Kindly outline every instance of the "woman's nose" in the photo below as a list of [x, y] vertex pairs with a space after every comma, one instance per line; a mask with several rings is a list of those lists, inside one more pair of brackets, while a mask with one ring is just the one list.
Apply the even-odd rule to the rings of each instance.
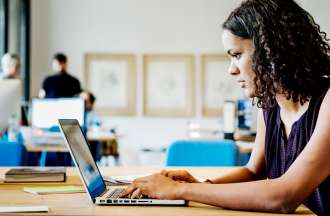
[[235, 75], [239, 74], [239, 70], [237, 66], [232, 63], [234, 62], [231, 62], [230, 67], [229, 65], [228, 71], [230, 75]]

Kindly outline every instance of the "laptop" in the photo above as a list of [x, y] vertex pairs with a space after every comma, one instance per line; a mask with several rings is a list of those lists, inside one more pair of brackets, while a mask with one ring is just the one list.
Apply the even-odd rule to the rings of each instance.
[[179, 206], [186, 205], [186, 200], [165, 200], [145, 198], [129, 199], [131, 198], [120, 198], [119, 196], [126, 188], [121, 187], [106, 186], [104, 179], [102, 177], [94, 159], [93, 158], [89, 148], [88, 143], [83, 133], [79, 124], [78, 120], [74, 119], [58, 119], [61, 131], [64, 137], [69, 150], [72, 157], [79, 171], [80, 176], [85, 188], [88, 193], [91, 200], [94, 204], [103, 205], [168, 205]]

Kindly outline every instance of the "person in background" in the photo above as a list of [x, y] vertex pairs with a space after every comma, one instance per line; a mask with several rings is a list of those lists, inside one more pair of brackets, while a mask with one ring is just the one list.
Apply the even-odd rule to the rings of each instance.
[[[79, 97], [83, 98], [85, 102], [85, 111], [84, 122], [84, 126], [87, 131], [95, 131], [95, 132], [99, 130], [101, 126], [101, 122], [99, 117], [97, 115], [93, 109], [96, 98], [91, 92], [87, 91], [84, 91], [79, 94]], [[94, 159], [98, 161], [102, 158], [103, 146], [99, 141], [89, 141], [91, 145], [90, 144], [90, 149]]]
[[67, 72], [67, 57], [62, 53], [58, 53], [54, 55], [54, 56], [52, 64], [53, 71], [57, 73], [56, 74], [49, 76], [43, 81], [41, 91], [40, 89], [39, 96], [41, 98], [54, 98], [69, 97], [73, 97], [81, 92], [81, 86], [79, 80], [71, 75]]
[[[12, 79], [16, 79], [20, 81], [20, 61], [18, 55], [11, 53], [5, 53], [1, 59], [1, 67], [2, 69], [0, 74], [0, 78], [1, 80]], [[18, 141], [22, 143], [23, 142], [23, 138], [20, 132], [19, 131], [19, 126], [23, 123], [21, 119], [17, 118], [19, 117], [15, 112], [14, 116], [13, 113], [8, 120], [9, 124], [8, 129], [7, 127], [2, 130], [4, 131], [0, 131], [0, 139], [4, 140], [5, 141]], [[26, 115], [24, 115], [25, 111], [22, 105], [21, 106], [21, 118]]]
[[246, 0], [233, 10], [222, 26], [223, 30], [222, 41], [225, 49], [231, 60], [228, 73], [236, 78], [239, 85], [244, 91], [245, 95], [255, 99], [259, 108], [256, 138], [251, 157], [247, 165], [243, 167], [238, 167], [231, 172], [217, 178], [211, 179], [201, 183], [186, 171], [179, 171], [163, 170], [162, 172], [135, 180], [121, 196], [134, 198], [142, 194], [153, 198], [166, 199], [184, 199], [230, 209], [287, 213], [293, 213], [299, 205], [303, 204], [318, 215], [330, 215], [330, 99], [330, 46], [325, 32], [320, 31], [320, 27], [309, 13], [292, 0]]
[[[52, 64], [52, 68], [55, 74], [49, 76], [43, 81], [41, 89], [39, 92], [39, 98], [67, 98], [76, 97], [81, 91], [81, 86], [79, 80], [68, 73], [67, 68], [67, 57], [62, 53], [56, 53], [53, 58]], [[71, 166], [71, 158], [68, 152], [62, 153], [64, 152], [57, 152], [55, 153], [48, 153], [47, 158], [46, 165], [55, 166]], [[55, 131], [59, 129], [55, 127]]]
[[96, 100], [96, 98], [91, 92], [87, 91], [84, 91], [80, 93], [79, 96], [84, 99], [85, 103], [85, 127], [88, 129], [92, 129], [96, 127], [100, 127], [101, 123], [100, 119], [99, 118], [93, 109], [94, 104]]
[[1, 66], [2, 70], [0, 75], [0, 79], [19, 79], [20, 77], [20, 64], [19, 57], [15, 54], [10, 53], [7, 53], [2, 57], [1, 62]]
[[[0, 74], [0, 79], [19, 79], [20, 81], [20, 61], [18, 55], [11, 53], [7, 53], [2, 57], [1, 62], [2, 70]], [[28, 112], [29, 106], [28, 101], [22, 101], [21, 108], [21, 124], [24, 125], [28, 125]]]

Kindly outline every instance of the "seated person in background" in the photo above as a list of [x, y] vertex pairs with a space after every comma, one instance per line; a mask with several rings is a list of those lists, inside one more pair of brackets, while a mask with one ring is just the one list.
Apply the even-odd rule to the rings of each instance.
[[20, 64], [19, 57], [15, 54], [7, 53], [2, 57], [1, 62], [1, 66], [2, 70], [0, 75], [0, 79], [19, 79], [20, 77]]
[[39, 93], [39, 97], [42, 98], [52, 98], [69, 97], [73, 97], [81, 92], [81, 86], [79, 80], [67, 73], [67, 58], [64, 54], [60, 53], [58, 53], [54, 55], [54, 56], [52, 65], [53, 69], [56, 74], [49, 76], [44, 80], [42, 84], [42, 88]]
[[[96, 100], [96, 98], [91, 92], [87, 91], [84, 91], [79, 94], [79, 97], [83, 98], [85, 102], [85, 108], [84, 125], [86, 130], [87, 128], [87, 131], [97, 131], [101, 125], [101, 122], [99, 118], [93, 109], [94, 104]], [[90, 144], [90, 149], [94, 159], [97, 161], [101, 160], [103, 145], [98, 141], [90, 141], [91, 145]]]
[[181, 199], [194, 201], [230, 209], [291, 213], [302, 203], [318, 215], [330, 215], [330, 108], [330, 46], [326, 37], [326, 33], [321, 31], [320, 27], [309, 13], [292, 0], [246, 0], [232, 12], [222, 26], [223, 28], [222, 41], [225, 49], [231, 60], [228, 73], [235, 77], [246, 96], [257, 99], [259, 109], [255, 144], [248, 164], [222, 176], [202, 183], [185, 171], [165, 171], [135, 180], [122, 195], [133, 197], [144, 195], [154, 198], [165, 199]]
[[85, 103], [85, 126], [87, 129], [91, 129], [97, 127], [101, 126], [101, 122], [99, 118], [95, 112], [93, 111], [93, 107], [96, 99], [94, 95], [90, 92], [88, 91], [84, 91], [80, 93], [79, 96], [84, 99]]

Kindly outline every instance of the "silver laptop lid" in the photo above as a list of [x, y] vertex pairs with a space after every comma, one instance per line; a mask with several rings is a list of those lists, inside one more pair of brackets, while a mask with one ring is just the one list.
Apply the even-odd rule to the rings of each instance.
[[74, 119], [59, 119], [59, 123], [60, 127], [70, 151], [71, 155], [74, 160], [76, 165], [79, 169], [80, 175], [87, 190], [94, 203], [96, 198], [106, 190], [106, 186], [98, 168], [93, 158], [91, 153], [86, 139], [83, 133], [79, 124], [78, 120]]

